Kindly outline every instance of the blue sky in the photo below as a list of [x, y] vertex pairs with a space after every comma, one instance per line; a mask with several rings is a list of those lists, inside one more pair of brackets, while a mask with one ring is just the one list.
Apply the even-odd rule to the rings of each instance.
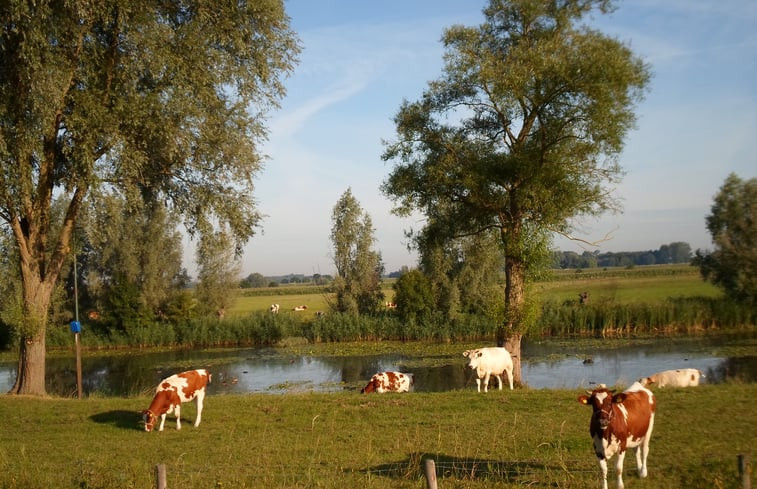
[[[378, 3], [349, 0], [285, 0], [285, 6], [304, 48], [294, 74], [286, 80], [288, 93], [280, 109], [269, 115], [270, 136], [263, 149], [269, 158], [256, 183], [256, 201], [266, 217], [259, 232], [246, 246], [241, 268], [243, 276], [256, 272], [266, 275], [334, 273], [329, 236], [332, 208], [348, 187], [374, 222], [377, 248], [382, 254], [387, 272], [416, 264], [416, 254], [407, 251], [404, 230], [423, 226], [421, 217], [402, 219], [390, 214], [392, 204], [378, 189], [393, 167], [381, 160], [382, 140], [394, 139], [393, 119], [403, 99], [418, 100], [428, 82], [441, 76], [443, 50], [440, 40], [444, 29], [455, 24], [478, 25], [483, 19], [484, 0], [386, 0]], [[654, 249], [673, 241], [686, 241], [694, 248], [712, 248], [704, 223], [714, 196], [730, 171], [746, 179], [757, 175], [757, 2], [750, 0], [626, 0], [611, 16], [593, 16], [592, 25], [630, 45], [651, 67], [653, 74], [647, 99], [637, 107], [638, 128], [629, 135], [620, 162], [627, 174], [615, 194], [623, 200], [624, 213], [579, 223], [575, 235], [593, 241], [612, 231], [613, 238], [592, 249], [558, 238], [554, 248], [565, 250], [633, 251]]]

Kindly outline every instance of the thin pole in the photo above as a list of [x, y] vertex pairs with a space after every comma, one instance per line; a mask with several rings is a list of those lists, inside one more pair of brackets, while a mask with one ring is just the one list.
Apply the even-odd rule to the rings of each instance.
[[[75, 334], [76, 367], [77, 383], [77, 388], [78, 398], [82, 400], [82, 378], [81, 357], [81, 353], [79, 337], [79, 333], [78, 330]], [[75, 310], [75, 320], [78, 325], [79, 323], [78, 292], [78, 277], [76, 253], [75, 248], [73, 253], [74, 265], [74, 288]]]

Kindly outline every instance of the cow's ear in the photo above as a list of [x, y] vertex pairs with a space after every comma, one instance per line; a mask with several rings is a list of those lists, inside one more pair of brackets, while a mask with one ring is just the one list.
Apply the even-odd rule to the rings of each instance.
[[470, 353], [470, 350], [466, 350], [463, 352], [463, 356], [465, 357], [468, 357]]
[[583, 394], [578, 396], [578, 402], [582, 404], [587, 405], [588, 403], [589, 397], [586, 395]]
[[621, 393], [615, 394], [613, 395], [612, 402], [615, 403], [619, 403], [623, 402], [626, 398], [626, 394], [622, 392]]

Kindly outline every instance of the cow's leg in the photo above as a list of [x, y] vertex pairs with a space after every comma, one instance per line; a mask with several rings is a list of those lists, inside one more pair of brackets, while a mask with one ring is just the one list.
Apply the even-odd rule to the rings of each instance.
[[159, 431], [163, 431], [164, 427], [164, 425], [167, 413], [163, 413], [161, 416], [161, 421], [158, 432]]
[[490, 378], [490, 374], [491, 373], [487, 372], [483, 380], [484, 386], [484, 392], [488, 392], [488, 385]]
[[513, 390], [513, 374], [512, 369], [510, 369], [505, 371], [506, 375], [507, 374], [510, 390]]
[[174, 413], [176, 417], [177, 426], [177, 430], [179, 430], [181, 429], [180, 420], [180, 404], [177, 404], [174, 409]]
[[503, 386], [502, 374], [495, 374], [495, 376], [498, 382], [498, 389], [501, 390], [502, 390]]
[[604, 458], [600, 458], [598, 459], [602, 481], [602, 489], [608, 489], [607, 478], [607, 470], [608, 472], [607, 464], [607, 460]]
[[617, 489], [624, 489], [624, 486], [622, 476], [624, 460], [625, 455], [625, 451], [619, 451], [617, 457], [616, 463], [617, 481]]
[[481, 379], [477, 377], [476, 379], [477, 387], [477, 391], [480, 392], [481, 392]]
[[199, 391], [196, 396], [196, 400], [197, 414], [196, 419], [194, 425], [195, 427], [199, 426], [201, 420], [202, 408], [203, 410], [204, 391]]
[[645, 435], [644, 439], [637, 449], [637, 466], [640, 478], [645, 478], [647, 475], [647, 459], [649, 451], [649, 444], [654, 424], [654, 413], [652, 413], [650, 419], [649, 426]]

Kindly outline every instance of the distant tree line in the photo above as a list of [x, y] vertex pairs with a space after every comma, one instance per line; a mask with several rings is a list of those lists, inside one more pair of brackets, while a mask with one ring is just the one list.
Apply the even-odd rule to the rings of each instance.
[[586, 251], [581, 254], [570, 251], [553, 251], [552, 268], [559, 269], [571, 269], [605, 267], [619, 267], [641, 265], [655, 265], [689, 263], [693, 257], [690, 245], [685, 242], [675, 242], [662, 246], [657, 250], [622, 252], [612, 252]]
[[243, 289], [253, 288], [274, 287], [281, 285], [295, 284], [312, 285], [320, 286], [321, 285], [327, 285], [333, 281], [333, 277], [330, 275], [312, 274], [314, 275], [295, 274], [291, 274], [279, 276], [266, 276], [256, 272], [248, 275], [239, 282], [239, 287]]

